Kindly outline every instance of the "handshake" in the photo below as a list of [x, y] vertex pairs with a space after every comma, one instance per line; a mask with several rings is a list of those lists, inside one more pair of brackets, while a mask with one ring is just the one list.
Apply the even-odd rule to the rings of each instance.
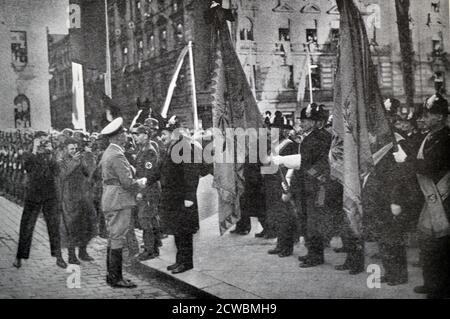
[[142, 189], [146, 187], [147, 183], [147, 178], [145, 177], [143, 178], [139, 178], [141, 179], [136, 180], [136, 183], [140, 189]]

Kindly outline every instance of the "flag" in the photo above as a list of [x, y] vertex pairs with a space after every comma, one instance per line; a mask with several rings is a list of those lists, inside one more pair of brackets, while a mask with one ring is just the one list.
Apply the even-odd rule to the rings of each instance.
[[167, 118], [167, 116], [171, 100], [172, 100], [173, 93], [176, 87], [176, 83], [182, 66], [186, 55], [188, 52], [189, 47], [187, 45], [181, 52], [176, 64], [173, 76], [169, 86], [168, 91], [164, 105], [162, 109], [161, 114], [163, 118]]
[[72, 123], [75, 129], [80, 129], [84, 131], [86, 130], [85, 111], [84, 91], [83, 74], [83, 70], [82, 65], [72, 62]]
[[394, 144], [393, 136], [383, 109], [382, 100], [375, 71], [372, 63], [368, 40], [364, 23], [360, 13], [352, 0], [336, 0], [340, 14], [340, 40], [338, 58], [338, 68], [335, 81], [333, 120], [333, 140], [330, 152], [330, 158], [331, 174], [344, 185], [344, 208], [351, 228], [356, 235], [361, 235], [362, 229], [362, 216], [363, 212], [361, 195], [364, 181], [373, 170], [377, 161], [389, 152]]
[[[222, 131], [225, 137], [225, 129], [236, 128], [241, 128], [245, 130], [249, 128], [259, 128], [263, 126], [262, 118], [246, 76], [233, 45], [227, 24], [227, 20], [233, 19], [230, 10], [216, 8], [208, 11], [205, 17], [212, 29], [212, 35], [211, 50], [209, 60], [211, 64], [212, 76], [212, 83], [210, 87], [212, 93], [213, 127]], [[239, 199], [243, 191], [243, 169], [245, 164], [239, 164], [235, 159], [232, 163], [214, 163], [214, 187], [218, 190], [219, 204], [219, 219], [220, 233], [222, 234], [240, 219]], [[235, 158], [236, 154], [247, 154], [246, 146], [229, 140], [224, 149], [225, 158]]]
[[304, 60], [302, 66], [300, 74], [300, 79], [298, 87], [297, 104], [298, 102], [299, 111], [300, 111], [304, 100], [308, 74], [309, 71], [310, 73], [308, 59], [310, 59], [309, 55], [309, 53]]
[[70, 46], [70, 52], [73, 62], [81, 64], [86, 69], [94, 69], [101, 73], [106, 73], [106, 31], [105, 2], [102, 0], [69, 0], [69, 24]]

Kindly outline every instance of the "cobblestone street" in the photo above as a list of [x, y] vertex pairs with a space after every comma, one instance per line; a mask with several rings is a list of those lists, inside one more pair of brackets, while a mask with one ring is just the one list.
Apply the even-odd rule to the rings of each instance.
[[[92, 262], [81, 262], [81, 279], [80, 288], [68, 289], [67, 284], [67, 278], [71, 275], [67, 271], [56, 266], [54, 258], [50, 257], [50, 252], [47, 231], [44, 220], [40, 217], [35, 228], [30, 259], [23, 261], [22, 268], [17, 269], [12, 266], [16, 253], [20, 220], [22, 208], [0, 196], [0, 299], [9, 298], [102, 298], [163, 299], [196, 298], [196, 295], [172, 282], [159, 277], [154, 274], [141, 273], [129, 264], [123, 275], [132, 280], [138, 285], [138, 289], [114, 289], [105, 284], [105, 264], [106, 240], [96, 237], [88, 247], [88, 252], [96, 260]], [[63, 256], [67, 262], [67, 250], [63, 248]]]

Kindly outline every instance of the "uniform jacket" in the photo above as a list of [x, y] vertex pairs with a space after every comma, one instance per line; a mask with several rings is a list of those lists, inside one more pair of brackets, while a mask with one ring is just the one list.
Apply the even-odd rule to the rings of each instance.
[[[159, 213], [160, 213], [161, 222], [164, 232], [168, 234], [191, 234], [196, 233], [199, 228], [199, 219], [196, 192], [201, 174], [201, 164], [194, 163], [194, 149], [195, 145], [191, 144], [187, 139], [181, 137], [179, 140], [172, 142], [169, 146], [161, 163], [161, 185], [162, 189]], [[171, 153], [174, 148], [188, 150], [191, 163], [182, 162], [177, 164], [172, 158]], [[194, 205], [187, 209], [184, 204], [185, 199], [194, 203]]]
[[306, 230], [310, 235], [320, 233], [323, 235], [327, 235], [331, 233], [332, 229], [331, 221], [333, 217], [327, 205], [327, 199], [334, 194], [332, 186], [337, 184], [331, 183], [330, 176], [330, 169], [328, 161], [328, 156], [331, 144], [331, 135], [325, 130], [314, 129], [310, 134], [305, 137], [299, 147], [301, 156], [301, 169], [295, 172], [291, 184], [292, 192], [297, 201], [300, 201], [302, 212], [302, 216], [306, 217], [306, 221], [302, 219], [301, 223], [307, 223]]
[[[434, 133], [426, 140], [423, 151], [423, 155], [424, 159], [416, 159], [416, 172], [429, 178], [436, 184], [450, 171], [450, 129], [447, 127], [444, 128]], [[445, 200], [443, 202], [444, 209], [448, 221], [450, 221], [450, 196]], [[424, 197], [422, 201], [426, 201]]]
[[130, 164], [126, 158], [123, 150], [118, 146], [114, 144], [110, 144], [103, 154], [101, 162], [103, 186], [102, 201], [102, 208], [103, 212], [108, 212], [130, 208], [136, 205], [135, 198], [135, 193], [137, 189], [136, 181], [133, 176], [133, 172]]
[[160, 160], [159, 155], [157, 151], [153, 146], [153, 144], [148, 143], [138, 151], [135, 161], [136, 175], [137, 178], [147, 177], [147, 187], [139, 192], [144, 195], [144, 199], [147, 200], [159, 201], [160, 193], [161, 188], [159, 183], [160, 173]]

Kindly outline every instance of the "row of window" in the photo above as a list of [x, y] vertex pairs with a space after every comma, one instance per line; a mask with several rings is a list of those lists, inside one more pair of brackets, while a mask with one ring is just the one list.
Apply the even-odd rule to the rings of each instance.
[[[254, 41], [254, 33], [253, 28], [242, 27], [239, 32], [240, 40], [245, 41]], [[318, 44], [318, 33], [317, 29], [306, 29], [306, 43], [313, 43]], [[279, 41], [284, 41], [288, 42], [291, 41], [291, 30], [288, 28], [278, 28], [278, 37]], [[339, 41], [339, 29], [331, 29], [330, 32], [328, 42], [333, 43]]]

